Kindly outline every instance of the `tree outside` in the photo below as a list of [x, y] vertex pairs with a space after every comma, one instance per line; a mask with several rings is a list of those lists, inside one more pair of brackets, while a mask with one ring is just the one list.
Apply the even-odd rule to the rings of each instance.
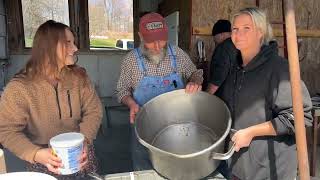
[[61, 22], [67, 25], [69, 25], [69, 17], [68, 4], [68, 0], [22, 0], [21, 2], [22, 4], [23, 18], [25, 41], [25, 46], [28, 47], [32, 47], [32, 41], [36, 31], [39, 26], [43, 23], [48, 20], [54, 20], [58, 22]]
[[[89, 24], [90, 47], [115, 47], [116, 41], [119, 39], [126, 39], [133, 40], [133, 0], [88, 0]], [[22, 6], [24, 27], [25, 39], [25, 47], [32, 47], [32, 41], [36, 31], [39, 26], [46, 21], [51, 19], [69, 25], [69, 19], [68, 0], [22, 0]]]
[[116, 41], [118, 39], [133, 39], [133, 0], [89, 0], [89, 29], [90, 43], [90, 47], [115, 47]]

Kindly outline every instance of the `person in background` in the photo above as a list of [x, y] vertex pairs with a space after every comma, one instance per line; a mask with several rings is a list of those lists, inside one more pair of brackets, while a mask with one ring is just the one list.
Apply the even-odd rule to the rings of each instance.
[[[149, 13], [141, 17], [139, 25], [139, 35], [141, 42], [140, 46], [129, 53], [124, 59], [121, 66], [121, 71], [117, 86], [117, 94], [118, 100], [129, 107], [130, 111], [130, 122], [134, 123], [135, 116], [141, 106], [153, 98], [161, 94], [174, 90], [186, 88], [186, 93], [193, 93], [201, 90], [201, 86], [203, 79], [202, 74], [203, 74], [202, 70], [197, 70], [187, 54], [181, 49], [168, 43], [168, 28], [164, 18], [159, 13]], [[152, 168], [145, 148], [138, 142], [132, 125], [131, 138], [132, 136], [132, 150], [133, 170], [143, 170]]]
[[212, 30], [212, 34], [216, 47], [212, 56], [210, 67], [210, 77], [207, 92], [219, 96], [219, 90], [218, 92], [219, 86], [222, 92], [223, 86], [222, 88], [224, 82], [227, 77], [231, 72], [237, 66], [238, 60], [239, 52], [236, 48], [232, 42], [230, 37], [231, 35], [231, 24], [228, 20], [220, 19], [214, 25]]
[[[241, 53], [236, 48], [232, 42], [231, 37], [231, 24], [229, 20], [219, 19], [214, 25], [212, 29], [212, 34], [216, 47], [212, 56], [210, 67], [210, 76], [207, 91], [209, 94], [213, 94], [219, 97], [220, 93], [223, 89], [224, 82], [228, 77], [234, 71], [237, 66], [239, 53]], [[219, 167], [218, 165], [217, 171], [221, 173], [225, 178], [229, 178], [230, 175], [226, 161], [221, 161]], [[228, 136], [227, 140], [230, 138]]]
[[[8, 83], [2, 95], [0, 103], [0, 142], [3, 146], [23, 160], [27, 161], [27, 170], [34, 171], [50, 174], [60, 179], [74, 179], [79, 177], [83, 177], [88, 173], [97, 171], [97, 168], [92, 143], [95, 138], [102, 119], [102, 105], [84, 69], [75, 64], [75, 52], [78, 50], [74, 43], [74, 36], [69, 27], [61, 23], [50, 20], [41, 25], [36, 32], [33, 43], [31, 56], [24, 68]], [[75, 174], [69, 175], [60, 175], [58, 168], [63, 166], [60, 158], [53, 155], [52, 151], [48, 146], [50, 138], [65, 132], [81, 132], [85, 137], [83, 152], [80, 158], [81, 166], [81, 171]]]
[[219, 19], [214, 25], [212, 29], [212, 33], [213, 39], [216, 45], [220, 44], [221, 43], [227, 39], [231, 37], [231, 24], [229, 20], [221, 19]]
[[[271, 27], [264, 12], [257, 8], [247, 8], [241, 10], [233, 16], [232, 25], [232, 33], [231, 38], [236, 48], [240, 50], [243, 63], [238, 66], [233, 76], [225, 81], [225, 87], [221, 97], [225, 101], [229, 108], [233, 119], [232, 128], [238, 131], [231, 137], [232, 141], [235, 145], [235, 152], [230, 161], [230, 168], [233, 179], [249, 180], [264, 179], [286, 179], [291, 180], [296, 178], [297, 174], [297, 149], [295, 141], [295, 130], [288, 61], [278, 55], [278, 48], [277, 44], [273, 39]], [[312, 119], [311, 112], [312, 106], [309, 93], [304, 83], [301, 80], [305, 123], [308, 127], [312, 125]]]

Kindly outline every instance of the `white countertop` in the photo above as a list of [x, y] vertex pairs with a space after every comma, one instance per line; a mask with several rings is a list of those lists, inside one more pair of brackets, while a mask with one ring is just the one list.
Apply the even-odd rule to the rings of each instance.
[[[146, 171], [141, 171], [122, 173], [112, 174], [104, 176], [104, 179], [107, 180], [164, 180], [166, 179], [160, 176], [153, 170], [144, 170]], [[207, 178], [207, 180], [225, 180], [225, 179], [221, 174], [217, 173], [214, 173]]]

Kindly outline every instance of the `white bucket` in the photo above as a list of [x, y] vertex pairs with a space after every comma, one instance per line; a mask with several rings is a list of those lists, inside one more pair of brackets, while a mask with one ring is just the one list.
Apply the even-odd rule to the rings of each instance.
[[50, 139], [50, 145], [54, 152], [62, 161], [63, 167], [59, 168], [61, 174], [64, 175], [72, 174], [78, 172], [80, 169], [80, 157], [83, 149], [83, 145], [84, 137], [81, 133], [63, 133], [65, 134], [60, 134]]
[[6, 165], [5, 160], [4, 153], [2, 149], [0, 149], [0, 174], [6, 173]]

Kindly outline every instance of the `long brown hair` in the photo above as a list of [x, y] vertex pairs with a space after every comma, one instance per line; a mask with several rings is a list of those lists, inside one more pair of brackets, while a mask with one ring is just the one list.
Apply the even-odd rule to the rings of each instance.
[[[39, 77], [45, 77], [50, 79], [54, 78], [55, 79], [59, 79], [59, 68], [58, 64], [61, 60], [57, 57], [57, 48], [59, 41], [63, 46], [62, 48], [64, 52], [66, 49], [66, 40], [67, 42], [65, 30], [69, 30], [72, 32], [70, 28], [66, 25], [62, 23], [53, 20], [49, 20], [39, 26], [34, 37], [32, 49], [31, 56], [26, 65], [17, 75], [24, 74], [27, 78], [32, 80]], [[80, 69], [75, 65], [69, 67], [77, 71]]]

